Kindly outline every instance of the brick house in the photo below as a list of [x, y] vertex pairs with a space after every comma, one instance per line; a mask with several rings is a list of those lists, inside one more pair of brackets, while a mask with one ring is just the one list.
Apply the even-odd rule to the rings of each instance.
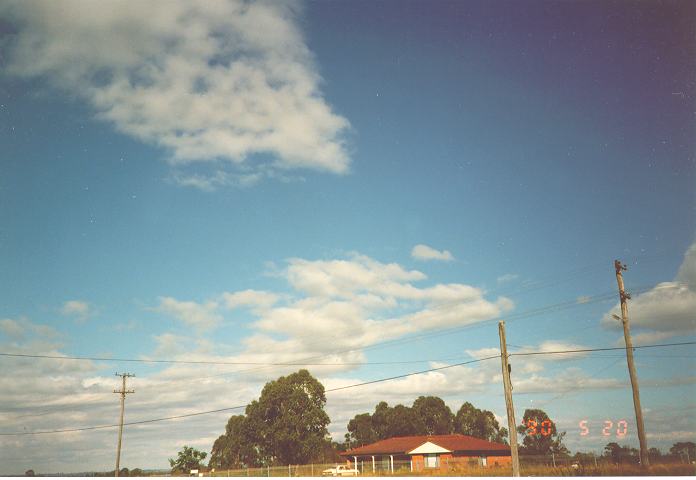
[[431, 469], [443, 472], [471, 467], [486, 467], [507, 466], [511, 464], [510, 446], [459, 434], [451, 435], [441, 435], [394, 437], [345, 451], [340, 453], [341, 457], [345, 458], [363, 473], [386, 471], [393, 472], [398, 470], [419, 471]]

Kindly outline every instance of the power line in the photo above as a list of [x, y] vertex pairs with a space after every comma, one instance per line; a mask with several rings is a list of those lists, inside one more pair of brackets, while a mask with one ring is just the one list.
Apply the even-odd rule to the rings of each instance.
[[239, 362], [217, 361], [194, 361], [163, 359], [144, 359], [82, 356], [68, 356], [37, 354], [25, 354], [0, 352], [0, 356], [8, 357], [66, 360], [85, 361], [100, 361], [123, 362], [152, 363], [179, 364], [225, 365], [236, 365], [240, 366], [247, 365], [270, 366], [351, 366], [405, 364], [424, 363], [441, 360], [432, 359], [401, 361], [365, 362], [343, 362], [321, 363], [274, 362]]
[[[348, 353], [360, 350], [370, 350], [390, 345], [397, 345], [448, 334], [463, 330], [482, 326], [505, 318], [508, 322], [578, 305], [583, 305], [613, 298], [614, 292], [593, 296], [581, 303], [574, 299], [515, 314], [497, 317], [462, 326], [448, 328], [411, 336], [375, 343], [371, 345], [363, 346], [306, 358], [295, 362], [241, 362], [193, 360], [153, 359], [142, 359], [111, 357], [70, 356], [40, 354], [25, 354], [5, 352], [0, 352], [0, 357], [30, 358], [83, 361], [98, 361], [142, 363], [220, 365], [255, 366], [349, 366], [424, 363], [438, 360], [421, 360], [377, 362], [344, 362], [322, 363], [309, 363], [304, 360], [313, 360], [343, 353]], [[436, 305], [428, 314], [434, 314], [433, 310], [439, 310], [445, 307], [450, 307], [461, 305], [461, 301]], [[643, 287], [635, 289], [637, 294], [652, 287]], [[257, 369], [229, 372], [229, 374], [242, 373]], [[678, 285], [668, 287], [673, 288]]]
[[[514, 353], [508, 354], [511, 356], [520, 356], [541, 355], [560, 354], [579, 353], [601, 351], [625, 350], [625, 347], [605, 347], [603, 348], [594, 348], [570, 350], [548, 351], [526, 352]], [[647, 345], [633, 346], [632, 349], [652, 348], [673, 346], [696, 345], [696, 342], [678, 342], [676, 343], [657, 344]]]
[[[325, 390], [326, 393], [378, 383], [384, 382], [407, 377], [485, 361], [493, 359], [500, 358], [499, 354], [459, 363], [390, 377], [373, 380]], [[237, 406], [199, 412], [124, 423], [124, 425], [137, 425], [197, 416], [245, 408], [246, 405]], [[0, 432], [0, 436], [23, 436], [44, 434], [63, 433], [112, 428], [119, 426], [118, 424], [111, 424], [109, 425], [104, 425], [67, 429], [30, 432]], [[537, 352], [529, 352], [508, 354], [510, 356], [545, 355], [582, 353], [600, 351], [619, 350], [624, 349], [624, 347], [605, 347], [603, 348], [564, 350], [545, 352], [541, 351]], [[679, 342], [674, 343], [633, 346], [634, 349], [665, 347], [689, 345], [696, 345], [696, 342]]]

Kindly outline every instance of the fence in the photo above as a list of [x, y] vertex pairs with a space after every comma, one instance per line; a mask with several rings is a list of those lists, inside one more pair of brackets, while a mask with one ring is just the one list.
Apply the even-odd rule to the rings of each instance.
[[[582, 468], [588, 472], [597, 471], [620, 473], [617, 469], [624, 467], [638, 468], [636, 458], [628, 455], [625, 459], [613, 459], [606, 457], [596, 457], [588, 456], [580, 460], [568, 456], [546, 455], [537, 456], [520, 456], [520, 465], [523, 474], [544, 474], [548, 476], [557, 476], [563, 469], [567, 472]], [[324, 470], [337, 467], [335, 462], [328, 464], [317, 464], [257, 467], [238, 469], [217, 469], [213, 471], [202, 471], [198, 476], [233, 477], [321, 477]], [[421, 472], [412, 472], [410, 460], [393, 460], [393, 475], [398, 476], [415, 474], [421, 476], [441, 475], [472, 476], [511, 476], [510, 466], [486, 466], [481, 458], [477, 461], [471, 461], [449, 465], [446, 469], [426, 469]], [[361, 476], [367, 477], [392, 475], [391, 465], [389, 461], [374, 461], [365, 460], [358, 462], [357, 468]], [[650, 461], [651, 465], [656, 467], [672, 467], [695, 468], [682, 458], [665, 456]]]

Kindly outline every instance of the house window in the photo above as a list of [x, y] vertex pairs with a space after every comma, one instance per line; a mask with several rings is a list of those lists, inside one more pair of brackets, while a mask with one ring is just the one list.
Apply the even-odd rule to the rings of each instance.
[[439, 456], [436, 454], [426, 454], [425, 457], [425, 467], [428, 468], [438, 468], [439, 466]]

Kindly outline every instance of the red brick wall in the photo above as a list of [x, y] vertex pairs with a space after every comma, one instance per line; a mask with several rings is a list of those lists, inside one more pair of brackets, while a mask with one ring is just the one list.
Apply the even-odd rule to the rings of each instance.
[[424, 465], [424, 456], [422, 455], [412, 455], [412, 459], [413, 471], [415, 472], [424, 470], [425, 466]]

